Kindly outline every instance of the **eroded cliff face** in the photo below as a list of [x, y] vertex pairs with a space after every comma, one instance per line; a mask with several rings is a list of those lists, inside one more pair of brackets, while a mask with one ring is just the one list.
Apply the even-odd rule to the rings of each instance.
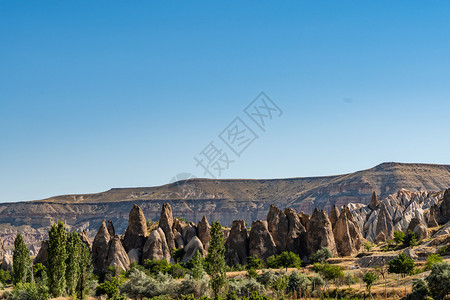
[[225, 226], [230, 226], [233, 220], [243, 220], [249, 224], [256, 220], [265, 218], [272, 204], [283, 210], [288, 207], [311, 214], [315, 207], [329, 212], [334, 204], [339, 207], [352, 203], [368, 204], [371, 200], [373, 190], [382, 199], [402, 188], [415, 192], [424, 191], [442, 191], [450, 186], [450, 166], [417, 164], [385, 163], [370, 169], [343, 175], [322, 177], [263, 180], [221, 180], [195, 179], [158, 187], [113, 189], [102, 193], [93, 194], [60, 196], [38, 201], [0, 204], [0, 236], [4, 241], [6, 249], [10, 248], [17, 232], [21, 232], [28, 244], [34, 244], [39, 247], [40, 241], [46, 238], [46, 234], [51, 224], [59, 219], [65, 222], [69, 228], [86, 231], [91, 239], [105, 217], [114, 222], [116, 232], [124, 232], [128, 223], [128, 213], [135, 202], [140, 207], [148, 220], [159, 220], [161, 207], [165, 202], [170, 203], [175, 215], [197, 224], [204, 215], [210, 222], [218, 220]]

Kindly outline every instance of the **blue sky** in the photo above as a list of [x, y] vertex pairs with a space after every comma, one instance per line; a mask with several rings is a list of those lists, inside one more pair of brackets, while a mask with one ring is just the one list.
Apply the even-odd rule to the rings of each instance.
[[[115, 187], [151, 186], [165, 184], [178, 173], [188, 172], [204, 178], [194, 159], [212, 140], [235, 161], [219, 178], [276, 178], [340, 174], [368, 168], [386, 161], [450, 164], [449, 114], [450, 108], [450, 3], [443, 1], [284, 1], [222, 2], [192, 1], [132, 1], [0, 1], [0, 201], [34, 200], [60, 194], [99, 192]], [[239, 157], [234, 157], [217, 136], [238, 116], [259, 136]], [[242, 111], [262, 90], [284, 111], [280, 117], [273, 117], [263, 133]]]

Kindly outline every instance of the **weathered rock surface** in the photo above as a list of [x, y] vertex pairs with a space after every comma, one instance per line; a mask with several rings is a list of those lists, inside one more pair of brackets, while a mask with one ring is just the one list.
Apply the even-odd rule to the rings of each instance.
[[127, 253], [129, 258], [130, 264], [135, 263], [133, 262], [140, 264], [142, 260], [141, 261], [142, 255], [142, 251], [139, 249], [132, 249]]
[[160, 217], [159, 226], [163, 231], [166, 238], [166, 241], [169, 248], [171, 250], [175, 248], [175, 240], [172, 227], [174, 222], [173, 218], [172, 209], [169, 203], [164, 203], [162, 208]]
[[111, 237], [115, 236], [115, 230], [112, 220], [108, 220], [108, 226], [107, 224], [108, 231], [110, 235], [111, 236], [113, 236]]
[[323, 247], [327, 247], [335, 256], [337, 253], [337, 251], [335, 242], [331, 223], [326, 212], [322, 210], [318, 210], [316, 207], [309, 221], [309, 225], [307, 231], [307, 244], [308, 254], [312, 254]]
[[375, 243], [381, 243], [386, 241], [386, 237], [384, 233], [382, 232], [380, 232], [377, 236], [375, 240]]
[[257, 220], [253, 222], [249, 236], [249, 256], [255, 255], [261, 259], [266, 260], [269, 256], [277, 254], [277, 248], [275, 243], [268, 229], [268, 225], [266, 221]]
[[36, 257], [35, 258], [33, 263], [36, 264], [40, 263], [44, 265], [47, 265], [48, 255], [48, 250], [49, 244], [48, 240], [45, 240], [41, 242], [41, 247]]
[[206, 252], [205, 252], [203, 244], [197, 236], [194, 236], [184, 248], [184, 254], [181, 262], [188, 263], [198, 250], [201, 256], [206, 256]]
[[289, 229], [289, 225], [288, 220], [286, 216], [283, 211], [271, 204], [267, 217], [268, 229], [274, 241], [278, 251], [278, 253], [285, 251], [286, 247], [286, 243], [288, 235]]
[[197, 232], [196, 227], [194, 224], [187, 224], [189, 225], [185, 226], [182, 232], [182, 235], [185, 246], [186, 245], [190, 242], [191, 239], [197, 236]]
[[0, 237], [0, 260], [3, 260], [3, 258], [6, 254], [6, 251], [2, 240]]
[[450, 221], [450, 188], [448, 188], [444, 193], [443, 195], [442, 202], [434, 208], [435, 212], [435, 216], [438, 223], [439, 224], [444, 224]]
[[92, 250], [92, 243], [86, 231], [84, 229], [80, 234], [80, 239], [81, 237], [82, 242], [84, 242], [89, 249]]
[[371, 210], [375, 210], [378, 209], [380, 203], [379, 202], [377, 199], [377, 196], [375, 192], [374, 193], [373, 191], [371, 200], [368, 206]]
[[330, 212], [330, 221], [332, 225], [333, 229], [334, 228], [337, 221], [340, 215], [339, 209], [338, 209], [336, 205], [334, 205]]
[[129, 251], [133, 249], [143, 249], [146, 239], [148, 235], [147, 230], [147, 223], [144, 214], [142, 210], [138, 205], [134, 204], [129, 214], [129, 223], [124, 235], [123, 244], [126, 251]]
[[307, 256], [307, 243], [306, 230], [301, 221], [300, 216], [294, 211], [296, 210], [289, 208], [284, 209], [284, 213], [288, 219], [289, 229], [287, 236], [286, 245], [286, 251], [294, 252], [294, 253], [298, 254], [302, 257]]
[[201, 221], [198, 223], [197, 228], [198, 236], [199, 238], [206, 250], [209, 248], [209, 243], [211, 236], [210, 230], [210, 226], [206, 217], [207, 216], [203, 216]]
[[94, 239], [92, 247], [92, 258], [94, 270], [94, 273], [99, 274], [103, 272], [106, 262], [108, 256], [109, 244], [111, 237], [108, 231], [105, 220], [104, 219]]
[[125, 271], [129, 268], [130, 264], [130, 261], [127, 253], [120, 240], [119, 236], [116, 235], [115, 237], [110, 240], [110, 243], [106, 261], [106, 265], [103, 271], [106, 271], [108, 267], [115, 266], [113, 267], [119, 268]]
[[396, 258], [398, 256], [394, 255], [374, 255], [372, 256], [366, 256], [358, 259], [355, 263], [361, 267], [362, 268], [373, 268], [379, 266], [384, 266], [390, 261]]
[[7, 254], [6, 253], [3, 257], [1, 265], [1, 268], [2, 270], [12, 272], [13, 268], [13, 257], [11, 255]]
[[174, 236], [176, 247], [177, 248], [184, 248], [184, 243], [183, 238], [181, 234], [181, 233], [176, 230], [174, 230]]
[[234, 266], [238, 264], [243, 265], [247, 264], [247, 257], [249, 256], [248, 245], [248, 235], [244, 220], [236, 220], [232, 222], [230, 233], [226, 241], [225, 247], [226, 249], [225, 255], [226, 263], [231, 266]]
[[378, 214], [376, 231], [375, 232], [375, 236], [377, 236], [381, 231], [385, 234], [387, 238], [392, 238], [393, 236], [394, 230], [394, 226], [391, 215], [390, 216], [389, 211], [387, 207], [383, 202], [381, 206], [379, 214]]
[[147, 259], [161, 260], [166, 259], [168, 262], [171, 259], [170, 250], [167, 244], [166, 238], [162, 228], [157, 228], [151, 232], [144, 246], [142, 260], [144, 261]]
[[363, 242], [363, 238], [360, 230], [358, 224], [354, 220], [348, 208], [344, 206], [334, 227], [333, 232], [335, 242], [338, 254], [342, 256], [350, 256], [358, 253], [362, 246]]

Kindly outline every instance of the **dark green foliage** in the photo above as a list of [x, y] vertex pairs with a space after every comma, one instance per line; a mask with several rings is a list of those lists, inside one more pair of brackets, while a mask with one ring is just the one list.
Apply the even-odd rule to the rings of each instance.
[[257, 271], [254, 269], [248, 269], [247, 272], [247, 277], [250, 278], [256, 278], [258, 275]]
[[80, 272], [80, 258], [82, 243], [81, 239], [78, 233], [72, 232], [68, 234], [66, 245], [67, 256], [66, 263], [66, 274], [65, 272], [66, 280], [66, 290], [68, 295], [71, 296], [75, 295], [76, 291], [77, 283], [79, 278]]
[[58, 223], [52, 225], [49, 234], [48, 261], [48, 278], [49, 282], [50, 292], [53, 297], [59, 297], [63, 295], [66, 289], [66, 268], [67, 250], [66, 252], [67, 234], [66, 229], [64, 225], [60, 220]]
[[262, 260], [255, 255], [254, 255], [247, 258], [247, 262], [246, 269], [254, 269], [256, 270], [261, 269], [264, 267], [264, 263], [263, 260]]
[[338, 278], [342, 278], [344, 276], [343, 269], [343, 268], [339, 266], [335, 266], [327, 263], [315, 263], [313, 267], [314, 270], [322, 275], [325, 279], [330, 280], [334, 280]]
[[188, 272], [188, 270], [178, 263], [177, 263], [173, 265], [172, 264], [169, 270], [169, 274], [174, 278], [183, 278]]
[[14, 242], [13, 259], [13, 283], [15, 284], [29, 282], [31, 279], [31, 262], [30, 253], [24, 242], [23, 238], [19, 232], [16, 237]]
[[199, 252], [198, 250], [194, 255], [190, 261], [191, 265], [190, 272], [191, 272], [191, 276], [195, 279], [197, 279], [201, 278], [205, 271], [203, 265], [203, 258]]
[[437, 249], [437, 254], [442, 255], [440, 256], [444, 256], [446, 254], [447, 250], [447, 246], [442, 246]]
[[292, 252], [284, 252], [277, 256], [276, 257], [276, 263], [279, 269], [280, 268], [300, 268], [302, 263], [302, 261], [298, 255]]
[[369, 293], [370, 295], [371, 293], [371, 288], [373, 284], [377, 279], [378, 281], [378, 276], [373, 272], [371, 271], [369, 271], [365, 273], [363, 277], [363, 281], [366, 283], [366, 287]]
[[315, 253], [310, 256], [309, 259], [310, 263], [322, 263], [326, 261], [327, 259], [332, 257], [332, 253], [327, 247], [323, 247]]
[[438, 254], [430, 254], [427, 259], [426, 262], [426, 264], [424, 268], [425, 271], [431, 270], [433, 265], [438, 262], [442, 262], [443, 260], [443, 258]]
[[0, 269], [0, 283], [4, 285], [10, 283], [12, 278], [11, 279], [11, 275], [9, 271], [6, 271], [2, 269]]
[[34, 276], [35, 280], [42, 278], [45, 276], [47, 276], [47, 269], [44, 264], [39, 263], [33, 266], [33, 268]]
[[426, 279], [432, 297], [436, 300], [444, 299], [446, 295], [450, 295], [450, 263], [446, 262], [438, 262], [433, 265], [430, 275]]
[[211, 229], [211, 234], [210, 245], [208, 250], [208, 254], [205, 260], [207, 268], [205, 269], [210, 276], [210, 281], [211, 287], [216, 297], [218, 296], [221, 289], [226, 283], [225, 265], [225, 248], [224, 244], [222, 227], [218, 221], [217, 221], [212, 224]]
[[403, 246], [406, 247], [412, 247], [417, 245], [418, 243], [418, 238], [416, 234], [410, 230], [408, 230], [408, 232], [405, 237], [404, 239]]
[[48, 289], [47, 285], [39, 282], [38, 283], [30, 282], [20, 282], [15, 285], [10, 299], [29, 300], [45, 300], [49, 299]]
[[402, 231], [396, 231], [398, 230], [394, 231], [394, 240], [397, 245], [402, 245], [404, 242], [405, 237], [405, 233]]
[[93, 270], [91, 254], [90, 250], [85, 243], [81, 241], [80, 251], [79, 258], [79, 275], [76, 288], [77, 292], [77, 297], [80, 299], [84, 299], [89, 289], [90, 284], [93, 280]]
[[171, 265], [166, 259], [160, 260], [146, 259], [144, 262], [144, 267], [149, 270], [151, 274], [156, 275], [159, 273], [165, 274], [169, 273], [171, 266]]
[[175, 263], [180, 263], [182, 258], [184, 254], [184, 250], [185, 249], [181, 248], [176, 249], [176, 248], [172, 250], [171, 255]]
[[415, 263], [414, 265], [414, 260], [410, 258], [405, 254], [404, 253], [400, 253], [397, 258], [394, 259], [388, 262], [388, 267], [389, 265], [388, 272], [391, 273], [401, 274], [403, 278], [407, 275], [409, 275], [413, 274]]
[[261, 293], [257, 291], [255, 291], [250, 293], [249, 297], [243, 297], [240, 299], [247, 300], [271, 300], [266, 295]]
[[230, 290], [226, 295], [226, 300], [237, 300], [239, 299], [237, 295], [236, 296], [236, 291], [234, 290]]
[[96, 289], [96, 296], [107, 295], [109, 299], [119, 295], [119, 281], [116, 277], [112, 277], [110, 281], [106, 281], [98, 285]]
[[414, 278], [413, 283], [412, 293], [407, 296], [406, 300], [426, 300], [430, 294], [430, 291], [427, 285], [425, 280], [421, 279], [415, 279]]

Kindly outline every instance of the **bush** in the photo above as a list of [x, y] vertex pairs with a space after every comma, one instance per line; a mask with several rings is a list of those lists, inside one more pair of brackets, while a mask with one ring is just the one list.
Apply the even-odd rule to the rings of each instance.
[[378, 280], [378, 276], [374, 273], [370, 271], [369, 271], [365, 273], [363, 277], [363, 281], [366, 283], [366, 287], [369, 292], [370, 295], [371, 293], [371, 288], [373, 283], [377, 280]]
[[255, 255], [254, 255], [247, 258], [247, 263], [246, 268], [249, 269], [257, 269], [255, 270], [262, 269], [264, 266], [264, 262], [259, 258]]
[[402, 245], [404, 241], [405, 237], [405, 233], [402, 231], [396, 231], [398, 230], [394, 231], [394, 240], [397, 245]]
[[187, 275], [181, 283], [179, 290], [179, 294], [184, 295], [189, 295], [189, 294], [193, 295], [196, 299], [203, 296], [211, 295], [213, 293], [212, 292], [209, 286], [209, 279], [205, 274], [200, 278], [196, 279], [193, 277], [189, 275]]
[[303, 294], [307, 289], [310, 284], [311, 286], [311, 281], [305, 276], [304, 275], [299, 273], [295, 271], [290, 274], [286, 291], [289, 293], [293, 293], [295, 292], [300, 295], [300, 293]]
[[327, 247], [323, 247], [314, 254], [312, 254], [309, 258], [310, 263], [322, 263], [326, 261], [327, 259], [332, 257], [332, 253]]
[[446, 262], [438, 262], [433, 265], [430, 275], [426, 279], [430, 292], [432, 296], [435, 300], [444, 299], [446, 295], [450, 294], [450, 263]]
[[374, 246], [374, 244], [370, 242], [365, 242], [363, 245], [365, 250], [368, 251], [372, 250], [372, 249]]
[[255, 292], [262, 292], [265, 290], [264, 286], [257, 281], [253, 278], [249, 278], [251, 279], [243, 279], [234, 281], [230, 281], [229, 286], [230, 290], [235, 291], [237, 296], [240, 297], [248, 296], [250, 293]]
[[443, 260], [443, 258], [438, 254], [430, 254], [427, 259], [426, 262], [426, 264], [424, 268], [425, 271], [430, 270], [431, 270], [433, 265], [438, 262], [442, 262]]
[[413, 247], [417, 245], [418, 243], [418, 238], [416, 234], [410, 230], [408, 230], [408, 232], [405, 237], [403, 245], [405, 247]]
[[266, 295], [261, 293], [257, 291], [253, 292], [251, 292], [249, 297], [244, 297], [241, 299], [246, 300], [271, 300]]
[[4, 284], [3, 285], [11, 282], [11, 275], [9, 271], [6, 271], [2, 269], [0, 269], [0, 283]]
[[324, 285], [325, 284], [323, 279], [318, 274], [311, 279], [312, 287], [313, 292], [319, 288], [323, 287]]
[[257, 281], [264, 285], [267, 288], [272, 287], [276, 281], [278, 276], [277, 276], [273, 270], [263, 270], [263, 272], [259, 275], [256, 277]]
[[110, 281], [106, 281], [98, 285], [96, 289], [96, 296], [98, 296], [107, 295], [109, 299], [119, 295], [119, 282], [117, 278], [116, 277], [112, 277]]
[[430, 291], [424, 279], [415, 279], [414, 278], [413, 283], [412, 293], [407, 296], [406, 300], [423, 300], [427, 299], [429, 294], [430, 294]]
[[188, 272], [189, 271], [178, 263], [175, 264], [170, 266], [169, 273], [173, 278], [183, 278]]
[[166, 274], [170, 271], [171, 265], [166, 259], [160, 260], [146, 259], [144, 262], [144, 267], [149, 270], [151, 274], [156, 275], [159, 273]]
[[327, 263], [315, 263], [313, 267], [314, 270], [319, 273], [327, 280], [334, 280], [338, 278], [342, 278], [344, 276], [343, 269], [342, 267], [338, 266], [331, 265]]
[[394, 259], [388, 262], [388, 272], [391, 273], [401, 274], [403, 278], [407, 275], [409, 275], [413, 274], [414, 268], [415, 267], [414, 260], [410, 258], [405, 254], [404, 253], [400, 253], [397, 258]]
[[49, 299], [49, 291], [48, 286], [44, 284], [40, 284], [30, 283], [17, 283], [14, 287], [12, 294], [9, 297], [9, 299], [16, 300], [45, 300]]

